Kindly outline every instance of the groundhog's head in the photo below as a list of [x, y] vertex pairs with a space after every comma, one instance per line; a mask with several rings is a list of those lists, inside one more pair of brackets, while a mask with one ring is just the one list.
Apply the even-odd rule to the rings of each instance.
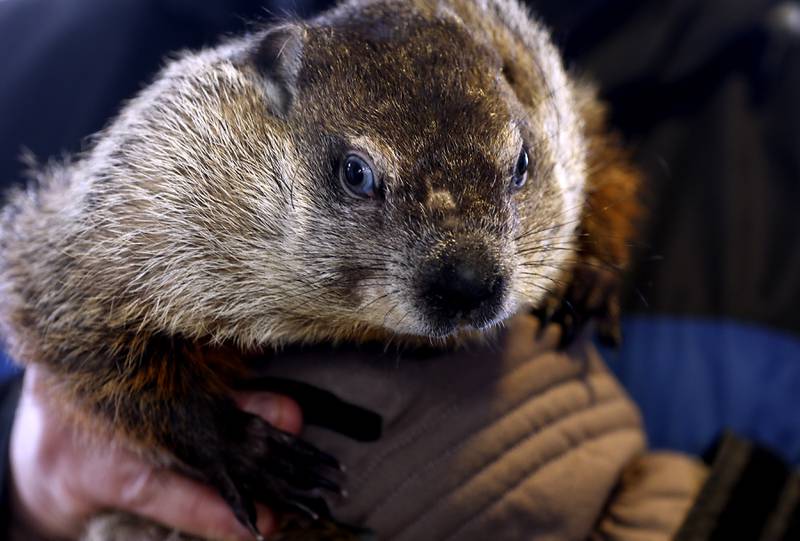
[[114, 246], [118, 272], [130, 296], [128, 313], [175, 332], [237, 340], [249, 346], [281, 339], [355, 337], [373, 332], [439, 337], [495, 325], [524, 304], [534, 304], [559, 286], [562, 272], [571, 262], [583, 198], [583, 145], [570, 87], [556, 55], [539, 29], [525, 44], [507, 28], [470, 29], [454, 13], [414, 11], [378, 4], [355, 13], [340, 11], [312, 23], [284, 24], [206, 52], [186, 55], [166, 68], [156, 83], [135, 100], [102, 136], [85, 166], [95, 180], [88, 192], [90, 212], [106, 236], [123, 240]]

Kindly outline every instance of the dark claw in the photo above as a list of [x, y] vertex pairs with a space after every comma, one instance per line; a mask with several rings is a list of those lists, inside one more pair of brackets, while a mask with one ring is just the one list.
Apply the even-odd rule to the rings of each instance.
[[323, 519], [331, 519], [331, 514], [330, 510], [324, 499], [317, 497], [308, 496], [300, 494], [288, 495], [286, 500], [278, 506], [289, 512], [299, 512], [306, 516], [313, 521], [317, 521]]
[[573, 317], [569, 315], [565, 315], [557, 322], [560, 324], [562, 331], [559, 343], [559, 349], [565, 349], [574, 342], [579, 330], [578, 326], [575, 322]]
[[309, 474], [309, 482], [312, 488], [314, 487], [318, 487], [341, 496], [344, 492], [342, 488], [336, 483], [320, 475], [318, 475], [311, 473], [313, 474]]
[[603, 321], [598, 329], [597, 337], [598, 341], [602, 346], [614, 349], [618, 349], [620, 346], [622, 341], [621, 330], [618, 321]]
[[257, 456], [253, 458], [252, 462], [257, 469], [274, 473], [291, 487], [302, 490], [324, 489], [336, 493], [341, 493], [340, 485], [324, 476], [322, 471], [326, 469], [330, 470], [341, 471], [342, 467], [337, 459], [308, 443], [269, 425], [259, 418], [254, 417], [251, 422], [261, 425], [259, 432], [264, 432], [268, 441], [272, 441], [275, 445], [270, 445]]
[[317, 462], [335, 470], [342, 471], [343, 467], [337, 459], [331, 455], [302, 440], [286, 434], [290, 439], [290, 443], [288, 444], [293, 452], [312, 462]]
[[303, 469], [296, 468], [294, 472], [291, 465], [286, 465], [288, 473], [286, 478], [290, 485], [298, 489], [311, 491], [317, 489], [321, 489], [338, 495], [342, 495], [344, 491], [337, 483], [316, 472], [313, 468]]
[[245, 441], [238, 443], [247, 447], [240, 451], [245, 459], [249, 456], [256, 460], [260, 457], [267, 458], [270, 462], [276, 459], [291, 465], [293, 469], [323, 466], [333, 470], [342, 471], [342, 466], [336, 458], [312, 445], [290, 434], [277, 429], [259, 417], [242, 412], [237, 412], [238, 415], [245, 416], [244, 423], [246, 424]]
[[551, 323], [560, 324], [562, 331], [558, 349], [566, 349], [576, 340], [585, 326], [592, 320], [597, 320], [597, 337], [601, 344], [617, 347], [621, 339], [619, 328], [619, 311], [616, 280], [600, 272], [584, 269], [576, 273], [570, 286], [561, 300], [549, 299], [542, 308], [537, 309], [533, 313], [541, 322], [543, 327]]
[[543, 307], [532, 310], [532, 315], [537, 318], [540, 324], [540, 330], [541, 330], [548, 326], [551, 322], [554, 312], [551, 304], [547, 302]]
[[253, 523], [252, 522], [247, 525], [250, 532], [252, 534], [256, 541], [266, 541], [266, 538], [258, 531], [257, 526]]
[[300, 509], [304, 509], [315, 520], [319, 520], [322, 518], [330, 518], [331, 514], [329, 509], [324, 500], [320, 498], [314, 499], [291, 500], [291, 504]]
[[576, 309], [572, 304], [561, 308], [554, 317], [552, 321], [560, 325], [562, 331], [559, 343], [559, 349], [565, 349], [571, 345], [580, 334], [584, 327], [586, 322], [586, 317], [580, 309], [580, 307]]
[[252, 499], [244, 497], [236, 486], [233, 481], [227, 473], [221, 472], [214, 480], [220, 493], [232, 509], [237, 520], [251, 532], [257, 541], [263, 541], [264, 539], [257, 526], [257, 513], [255, 505]]
[[230, 423], [226, 433], [231, 440], [226, 442], [225, 452], [220, 461], [209, 464], [205, 471], [208, 481], [215, 485], [234, 512], [238, 520], [251, 531], [256, 539], [263, 539], [257, 528], [255, 502], [260, 501], [277, 510], [303, 514], [314, 520], [330, 517], [330, 512], [324, 499], [316, 494], [320, 489], [342, 495], [342, 490], [338, 484], [326, 476], [326, 471], [341, 469], [338, 461], [330, 455], [319, 450], [314, 446], [276, 428], [257, 416], [239, 410], [235, 410], [226, 416]]

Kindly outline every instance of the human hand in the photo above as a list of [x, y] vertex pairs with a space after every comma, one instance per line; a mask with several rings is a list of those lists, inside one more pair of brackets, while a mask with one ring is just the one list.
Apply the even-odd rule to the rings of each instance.
[[[48, 398], [43, 380], [46, 376], [44, 368], [32, 366], [27, 369], [11, 438], [10, 457], [14, 509], [12, 515], [27, 531], [25, 539], [37, 535], [45, 539], [74, 539], [79, 537], [87, 520], [98, 513], [114, 509], [141, 516], [202, 538], [249, 540], [253, 538], [235, 518], [227, 504], [212, 488], [167, 469], [154, 467], [131, 451], [106, 438], [94, 435], [90, 438], [68, 420], [57, 404]], [[264, 418], [275, 426], [289, 432], [299, 433], [303, 415], [295, 402], [282, 395], [250, 392], [233, 396], [241, 408]], [[275, 519], [267, 508], [258, 507], [258, 526], [262, 533], [269, 534], [275, 531]]]

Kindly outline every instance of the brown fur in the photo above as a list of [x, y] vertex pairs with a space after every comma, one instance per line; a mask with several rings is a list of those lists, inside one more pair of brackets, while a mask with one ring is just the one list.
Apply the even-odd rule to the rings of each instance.
[[584, 234], [580, 251], [589, 259], [616, 269], [622, 269], [627, 265], [630, 252], [630, 243], [635, 237], [636, 222], [641, 213], [640, 203], [637, 195], [640, 183], [640, 172], [633, 166], [628, 151], [622, 146], [619, 136], [608, 131], [605, 108], [599, 102], [591, 101], [583, 105], [583, 117], [588, 141], [587, 166], [588, 170], [587, 201], [582, 227]]
[[636, 227], [642, 210], [638, 196], [640, 173], [633, 165], [628, 151], [622, 146], [619, 136], [608, 130], [605, 107], [592, 96], [581, 105], [588, 145], [587, 154], [588, 179], [586, 204], [581, 222], [580, 241], [567, 298], [597, 322], [597, 330], [600, 338], [612, 345], [617, 345], [621, 339], [619, 328], [621, 283], [629, 261], [632, 243], [636, 237]]
[[[566, 296], [572, 315], [561, 307], [561, 323], [580, 325], [574, 308], [600, 318], [610, 333], [617, 315], [615, 273], [625, 264], [635, 213], [636, 175], [618, 141], [606, 131], [603, 111], [591, 90], [568, 77], [545, 31], [513, 0], [440, 1], [355, 0], [307, 23], [291, 22], [175, 59], [97, 138], [92, 148], [73, 162], [48, 166], [34, 173], [35, 185], [12, 194], [0, 220], [0, 324], [11, 354], [22, 363], [43, 363], [53, 374], [53, 392], [88, 422], [108, 427], [130, 445], [216, 486], [243, 523], [252, 525], [254, 500], [288, 511], [325, 508], [309, 491], [291, 491], [297, 471], [325, 477], [326, 456], [237, 409], [229, 397], [233, 384], [247, 374], [247, 358], [260, 351], [298, 342], [366, 341], [452, 344], [487, 332], [520, 309], [556, 305]], [[431, 308], [424, 269], [444, 267], [455, 245], [501, 278], [496, 307], [480, 318], [472, 313], [441, 323]], [[337, 163], [353, 150], [370, 157], [381, 182], [379, 195], [365, 200], [349, 197], [339, 181]], [[509, 185], [521, 148], [529, 149], [528, 183], [516, 192]], [[286, 472], [269, 459], [275, 452], [286, 453], [301, 466]], [[300, 534], [301, 538], [334, 539], [335, 534]]]

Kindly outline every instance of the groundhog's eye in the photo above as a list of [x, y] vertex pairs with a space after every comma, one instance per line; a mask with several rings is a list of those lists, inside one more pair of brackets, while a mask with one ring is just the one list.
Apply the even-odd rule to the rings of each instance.
[[368, 159], [364, 156], [354, 153], [350, 153], [343, 159], [340, 169], [340, 180], [343, 186], [348, 193], [356, 197], [363, 198], [368, 198], [376, 196], [376, 182], [374, 170]]
[[527, 149], [523, 147], [519, 155], [512, 175], [511, 188], [512, 192], [517, 191], [523, 187], [527, 180], [527, 176], [529, 161]]

